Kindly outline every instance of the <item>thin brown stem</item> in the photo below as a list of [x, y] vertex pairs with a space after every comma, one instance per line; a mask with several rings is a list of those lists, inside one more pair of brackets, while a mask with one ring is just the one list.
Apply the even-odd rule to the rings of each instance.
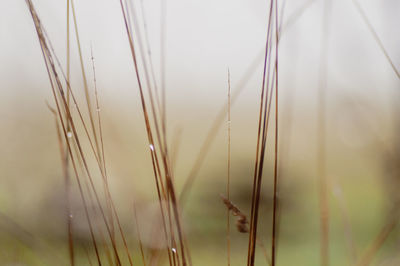
[[366, 251], [360, 258], [356, 266], [366, 266], [370, 265], [370, 264], [378, 251], [382, 246], [389, 236], [390, 234], [394, 229], [398, 222], [398, 217], [393, 216], [386, 224], [385, 224], [379, 233], [376, 237], [372, 242], [369, 247]]
[[[230, 200], [230, 191], [231, 159], [231, 93], [230, 72], [228, 68], [228, 121], [227, 119], [228, 127], [227, 133], [228, 137], [228, 146], [227, 175], [227, 198], [229, 202]], [[231, 250], [230, 229], [230, 221], [229, 208], [227, 211], [227, 258], [228, 266], [230, 266], [231, 260]]]
[[386, 59], [390, 65], [397, 77], [398, 78], [400, 79], [400, 72], [394, 64], [385, 47], [371, 23], [368, 17], [365, 12], [362, 8], [360, 4], [357, 0], [352, 0], [352, 1], [361, 17], [362, 17], [363, 21], [366, 25], [371, 34], [383, 53]]
[[138, 236], [139, 246], [142, 258], [143, 264], [145, 266], [146, 266], [146, 260], [144, 254], [143, 244], [141, 238], [140, 229], [138, 221], [137, 213], [136, 209], [136, 205], [134, 203], [133, 205], [134, 217], [135, 221], [137, 234]]
[[277, 238], [276, 240], [277, 217], [277, 207], [278, 199], [277, 195], [278, 181], [278, 152], [279, 136], [279, 132], [278, 119], [279, 115], [278, 110], [279, 112], [278, 83], [279, 78], [278, 73], [279, 68], [278, 65], [278, 48], [279, 40], [278, 19], [279, 21], [278, 14], [278, 1], [276, 1], [275, 8], [275, 24], [276, 28], [275, 29], [276, 38], [275, 53], [275, 73], [276, 71], [275, 78], [275, 145], [274, 150], [275, 154], [274, 163], [274, 182], [273, 188], [274, 192], [273, 193], [273, 209], [272, 232], [272, 236], [271, 265], [275, 266], [276, 262], [276, 244]]

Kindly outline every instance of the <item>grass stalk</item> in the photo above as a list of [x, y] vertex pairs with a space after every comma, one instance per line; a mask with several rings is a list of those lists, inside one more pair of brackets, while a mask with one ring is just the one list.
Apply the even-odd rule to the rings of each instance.
[[274, 1], [271, 0], [269, 10], [265, 49], [264, 66], [260, 99], [259, 117], [257, 138], [256, 155], [254, 173], [253, 181], [252, 200], [250, 222], [250, 229], [248, 251], [248, 255], [247, 266], [254, 266], [255, 259], [256, 241], [260, 198], [261, 194], [261, 182], [262, 180], [264, 159], [266, 148], [266, 137], [268, 128], [266, 124], [267, 117], [268, 101], [268, 92], [269, 84], [267, 76], [269, 67], [269, 62], [271, 62], [271, 55], [270, 50], [271, 46], [270, 38], [272, 34], [272, 22]]
[[276, 245], [277, 239], [276, 235], [277, 231], [277, 215], [278, 199], [277, 195], [278, 181], [278, 155], [279, 133], [278, 119], [279, 115], [278, 80], [279, 80], [278, 71], [279, 70], [278, 61], [279, 32], [278, 27], [278, 2], [276, 2], [275, 7], [275, 28], [276, 26], [275, 32], [276, 36], [275, 55], [275, 69], [276, 73], [274, 77], [275, 77], [275, 140], [274, 151], [275, 155], [274, 162], [274, 167], [273, 198], [273, 215], [272, 228], [271, 261], [271, 265], [275, 266], [276, 262]]
[[[228, 158], [227, 163], [227, 188], [226, 186], [227, 198], [229, 202], [230, 200], [230, 190], [231, 168], [231, 91], [230, 72], [228, 68], [228, 118], [227, 122], [228, 126], [227, 132], [228, 142], [228, 149], [227, 153]], [[228, 266], [230, 266], [231, 262], [231, 250], [230, 229], [230, 217], [229, 208], [227, 211], [227, 262]]]

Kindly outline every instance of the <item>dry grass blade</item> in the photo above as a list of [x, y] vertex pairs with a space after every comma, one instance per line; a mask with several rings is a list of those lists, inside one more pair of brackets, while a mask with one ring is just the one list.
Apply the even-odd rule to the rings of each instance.
[[[279, 31], [282, 32], [282, 33], [286, 31], [286, 29], [293, 25], [304, 13], [312, 4], [316, 2], [316, 0], [309, 0], [306, 2], [292, 13], [292, 14], [286, 21], [281, 28], [283, 28]], [[281, 17], [282, 19], [282, 16]]]
[[[79, 139], [65, 96], [65, 92], [60, 81], [53, 58], [53, 55], [61, 69], [61, 67], [57, 58], [54, 54], [51, 44], [47, 45], [46, 35], [34, 8], [32, 2], [27, 0], [27, 3], [33, 19], [40, 43], [51, 85], [54, 98], [57, 108], [57, 113], [62, 126], [65, 140], [67, 144], [68, 151], [72, 164], [78, 185], [85, 211], [93, 244], [96, 252], [97, 259], [99, 264], [101, 263], [94, 232], [86, 201], [77, 169], [75, 160], [71, 148], [70, 138], [73, 138], [73, 142], [77, 149], [77, 155], [78, 161], [82, 161], [86, 175], [90, 182], [89, 182], [102, 217], [107, 230], [118, 265], [121, 264], [116, 245], [115, 238], [107, 220], [97, 192], [96, 191], [90, 171], [82, 148]], [[118, 217], [116, 213], [115, 208], [111, 200], [111, 205], [118, 224], [130, 263], [133, 264], [130, 256]], [[83, 119], [77, 105], [75, 97], [70, 89], [68, 80], [66, 79], [68, 88], [75, 103], [81, 120], [85, 128], [85, 132], [88, 133]], [[93, 152], [99, 165], [100, 169], [103, 169], [102, 164], [99, 159], [100, 153]], [[66, 119], [71, 127], [72, 132], [66, 129], [65, 121]], [[112, 199], [107, 188], [107, 195]], [[101, 172], [104, 180], [105, 179], [103, 170]], [[89, 141], [91, 137], [87, 134]], [[65, 79], [65, 74], [61, 71]], [[64, 114], [65, 118], [61, 115]]]
[[141, 13], [142, 13], [143, 20], [143, 24], [145, 39], [145, 44], [150, 68], [151, 78], [152, 76], [153, 85], [155, 89], [155, 95], [157, 100], [157, 104], [161, 114], [161, 106], [159, 92], [156, 79], [153, 63], [152, 55], [149, 38], [148, 34], [148, 30], [147, 26], [145, 9], [144, 4], [144, 0], [140, 0]]
[[[228, 122], [227, 120], [228, 126], [228, 151], [227, 170], [227, 201], [230, 201], [230, 184], [231, 156], [231, 98], [230, 73], [228, 68]], [[228, 266], [230, 266], [231, 258], [230, 260], [231, 255], [230, 230], [230, 220], [229, 209], [228, 207], [227, 216], [227, 258]]]
[[89, 252], [88, 251], [86, 247], [84, 246], [81, 248], [83, 249], [87, 259], [90, 266], [93, 266], [93, 264], [90, 258]]
[[[133, 41], [133, 35], [132, 30], [129, 23], [129, 14], [126, 8], [121, 0], [120, 0], [120, 4], [123, 16], [125, 26], [127, 34], [134, 66], [136, 77], [138, 83], [143, 114], [145, 122], [146, 130], [147, 135], [150, 149], [150, 153], [152, 161], [153, 169], [155, 180], [159, 203], [163, 226], [165, 240], [168, 241], [168, 236], [167, 231], [165, 211], [163, 206], [162, 201], [166, 196], [165, 188], [161, 178], [161, 173], [159, 164], [152, 132], [150, 124], [150, 121], [144, 96], [141, 79], [139, 73], [135, 47]], [[172, 265], [172, 258], [170, 249], [167, 246], [166, 250], [168, 254], [169, 264]], [[152, 113], [155, 115], [155, 112]], [[154, 122], [157, 123], [157, 121]]]
[[[54, 247], [49, 244], [42, 239], [33, 234], [12, 218], [0, 211], [0, 225], [1, 233], [6, 232], [14, 237], [14, 239], [30, 250], [35, 252], [32, 254], [44, 254], [44, 256], [39, 255], [35, 256], [40, 264], [41, 265], [50, 265], [56, 261], [63, 261], [63, 257], [59, 256], [58, 252], [48, 252], [54, 250]], [[4, 236], [2, 233], [2, 237]]]
[[79, 55], [81, 70], [82, 75], [85, 94], [86, 101], [89, 117], [90, 122], [94, 139], [96, 147], [96, 149], [98, 157], [100, 157], [100, 149], [97, 135], [96, 130], [93, 113], [92, 112], [92, 108], [89, 90], [88, 88], [88, 84], [85, 71], [82, 52], [79, 35], [78, 30], [78, 26], [77, 22], [76, 13], [73, 0], [69, 0], [71, 1], [71, 6], [72, 12], [75, 31], [75, 36], [76, 38]]
[[278, 19], [279, 21], [278, 14], [278, 3], [276, 3], [275, 8], [275, 28], [276, 26], [275, 33], [276, 37], [275, 54], [275, 73], [276, 71], [275, 78], [275, 141], [274, 150], [275, 154], [274, 163], [274, 170], [273, 193], [273, 211], [272, 234], [272, 245], [271, 265], [275, 266], [276, 260], [276, 246], [277, 238], [276, 240], [277, 217], [278, 197], [277, 199], [278, 176], [278, 149], [279, 139], [278, 122], [279, 112], [278, 83], [279, 78], [278, 73], [279, 68], [278, 65], [278, 54], [279, 40]]
[[109, 218], [112, 241], [115, 241], [114, 222], [114, 216], [116, 219], [117, 224], [123, 243], [130, 265], [133, 265], [133, 260], [128, 247], [125, 235], [122, 229], [118, 215], [110, 193], [108, 181], [106, 163], [105, 159], [104, 144], [102, 126], [101, 120], [100, 107], [98, 98], [98, 94], [96, 78], [95, 64], [94, 61], [93, 51], [91, 48], [91, 56], [93, 72], [94, 83], [96, 104], [96, 109], [98, 124], [99, 134], [101, 146], [101, 155], [100, 153], [99, 158], [102, 164], [99, 167], [103, 177], [104, 192], [107, 200], [108, 209], [109, 213]]
[[[217, 114], [202, 144], [195, 161], [190, 169], [191, 169], [185, 182], [181, 193], [179, 197], [181, 204], [183, 204], [192, 187], [201, 167], [202, 166], [210, 148], [214, 141], [220, 127], [227, 114], [227, 102]], [[260, 63], [265, 53], [265, 48], [263, 48], [254, 58], [250, 65], [247, 68], [245, 72], [233, 90], [231, 98], [231, 105], [233, 105], [245, 88], [246, 85], [256, 72], [256, 69]], [[281, 24], [282, 31], [280, 31], [279, 38], [281, 38], [288, 29], [299, 19], [315, 0], [311, 0], [302, 6], [294, 11], [292, 15], [287, 20], [283, 28]]]
[[[67, 0], [66, 29], [66, 56], [67, 60], [66, 64], [67, 74], [66, 80], [68, 85], [70, 82], [70, 0]], [[65, 153], [64, 158], [65, 162], [64, 171], [66, 191], [67, 203], [67, 209], [71, 210], [69, 197], [70, 191], [69, 186], [70, 186], [69, 163], [69, 154], [67, 148], [61, 152]], [[69, 241], [69, 246], [70, 260], [71, 266], [75, 266], [74, 259], [74, 251], [72, 235], [72, 216], [70, 210], [67, 217], [68, 234], [69, 238], [68, 243]], [[71, 90], [67, 89], [67, 108], [70, 109], [70, 91]], [[67, 120], [67, 131], [70, 131], [70, 126]]]
[[366, 14], [357, 0], [352, 0], [352, 1], [356, 8], [358, 12], [361, 16], [368, 29], [373, 36], [374, 40], [376, 41], [384, 55], [387, 60], [391, 66], [397, 77], [400, 79], [400, 73], [396, 66], [394, 64], [392, 60], [384, 46], [383, 43], [374, 29], [371, 23]]
[[166, 4], [167, 0], [160, 1], [161, 5], [160, 28], [160, 63], [161, 85], [161, 114], [162, 112], [161, 119], [162, 129], [164, 140], [164, 144], [166, 144], [167, 133], [166, 130], [166, 118], [167, 120], [166, 111], [166, 76], [165, 78], [166, 72], [166, 51], [165, 53], [166, 45], [166, 31], [167, 13]]
[[369, 266], [372, 261], [374, 257], [378, 251], [382, 246], [390, 234], [396, 226], [398, 222], [398, 216], [397, 218], [395, 214], [394, 216], [389, 219], [389, 220], [384, 226], [376, 237], [372, 242], [370, 246], [366, 251], [360, 258], [356, 266]]
[[[202, 166], [210, 148], [214, 141], [220, 127], [227, 114], [227, 102], [217, 114], [198, 153], [189, 173], [185, 181], [183, 188], [179, 197], [179, 200], [183, 206], [190, 191], [198, 174], [201, 167]], [[242, 77], [233, 91], [231, 98], [231, 106], [234, 104], [250, 79], [254, 74], [256, 68], [260, 62], [260, 57], [263, 51], [261, 51], [254, 59]]]
[[[101, 142], [101, 150], [100, 148], [92, 111], [90, 96], [83, 61], [82, 51], [79, 37], [77, 19], [74, 5], [73, 0], [70, 0], [75, 30], [75, 33], [78, 49], [81, 69], [85, 93], [87, 107], [96, 149], [95, 151], [91, 142], [93, 152], [97, 160], [99, 167], [103, 177], [105, 194], [108, 202], [108, 206], [110, 215], [109, 224], [106, 228], [110, 227], [110, 236], [112, 243], [115, 243], [115, 237], [113, 220], [112, 201], [109, 191], [106, 170], [105, 166], [104, 147], [101, 129], [101, 121], [99, 111], [99, 107], [97, 95], [97, 89], [95, 72], [94, 61], [93, 55], [92, 54], [93, 72], [94, 76], [95, 90], [96, 102], [100, 134]], [[124, 244], [130, 264], [133, 264], [126, 242], [124, 235], [120, 226], [119, 227]], [[85, 125], [86, 134], [90, 140], [90, 137]], [[118, 217], [116, 213], [116, 218], [119, 225]], [[81, 118], [83, 124], [85, 124], [82, 117]], [[116, 255], [118, 262], [119, 260], [118, 255]], [[77, 104], [75, 99], [73, 96], [75, 104]], [[67, 80], [68, 85], [70, 80]], [[69, 88], [68, 92], [72, 91]], [[96, 197], [97, 199], [97, 193], [95, 193]], [[103, 212], [102, 208], [101, 210], [102, 214]], [[81, 115], [79, 111], [80, 117]], [[84, 163], [86, 165], [85, 160]]]
[[343, 220], [344, 231], [351, 260], [350, 260], [352, 264], [356, 263], [357, 259], [357, 252], [354, 240], [354, 236], [353, 235], [347, 208], [345, 200], [343, 196], [342, 190], [339, 184], [337, 182], [333, 191], [334, 196], [337, 198], [338, 203], [341, 214], [342, 222]]
[[273, 22], [272, 18], [273, 16], [273, 7], [277, 2], [271, 1], [269, 9], [266, 39], [264, 62], [264, 66], [260, 99], [260, 104], [258, 128], [256, 154], [253, 182], [252, 201], [251, 209], [250, 230], [248, 250], [248, 255], [247, 266], [253, 266], [255, 261], [255, 256], [259, 208], [261, 193], [261, 187], [265, 154], [266, 150], [266, 143], [268, 128], [269, 114], [270, 114], [268, 110], [270, 106], [268, 99], [272, 99], [269, 96], [269, 91], [273, 92], [269, 82], [270, 75], [271, 51], [272, 46], [271, 41], [273, 26], [272, 28]]
[[133, 204], [134, 220], [135, 218], [136, 229], [138, 237], [140, 252], [142, 257], [143, 265], [146, 266], [146, 261], [144, 253], [143, 244], [141, 238], [140, 230], [138, 220], [136, 208], [135, 204]]
[[[158, 99], [157, 89], [156, 87], [153, 90], [150, 74], [148, 68], [148, 61], [145, 55], [145, 49], [143, 43], [142, 44], [141, 31], [137, 19], [137, 15], [135, 7], [132, 0], [130, 1], [131, 5], [126, 6], [131, 8], [126, 10], [127, 20], [131, 22], [131, 17], [133, 22], [133, 27], [136, 33], [138, 46], [139, 50], [138, 53], [140, 56], [142, 61], [145, 78], [146, 84], [148, 89], [150, 102], [150, 106], [153, 116], [155, 131], [158, 143], [159, 143], [161, 151], [166, 154], [166, 158], [168, 155], [168, 148], [166, 139], [166, 135], [164, 131], [165, 127], [163, 120], [164, 120], [164, 116], [162, 108], [164, 108], [160, 106], [160, 99]], [[129, 26], [132, 37], [133, 35], [132, 26]], [[159, 120], [162, 123], [160, 131]], [[153, 92], [155, 92], [155, 97], [153, 96]], [[132, 16], [129, 11], [130, 9], [132, 13]], [[155, 82], [153, 82], [155, 87], [156, 85]], [[150, 62], [150, 69], [152, 65]], [[157, 118], [161, 116], [161, 119]], [[158, 113], [157, 110], [157, 106], [158, 108]]]
[[[33, 20], [40, 44], [46, 67], [49, 78], [52, 91], [56, 105], [57, 109], [57, 113], [62, 126], [64, 137], [67, 143], [68, 150], [71, 157], [72, 164], [78, 184], [80, 193], [89, 227], [91, 238], [95, 249], [98, 262], [101, 266], [101, 262], [97, 246], [96, 239], [94, 235], [92, 224], [89, 214], [85, 197], [80, 182], [75, 163], [74, 161], [66, 128], [59, 102], [57, 97], [56, 86], [58, 91], [62, 97], [63, 103], [65, 108], [66, 102], [64, 96], [64, 92], [56, 70], [55, 69], [55, 65], [45, 39], [41, 23], [38, 17], [32, 2], [31, 0], [26, 0], [27, 4]], [[69, 120], [71, 118], [68, 108], [63, 110], [67, 112]]]
[[52, 113], [54, 115], [56, 131], [57, 133], [57, 138], [59, 146], [62, 167], [64, 175], [65, 183], [65, 191], [66, 213], [67, 229], [70, 263], [72, 266], [75, 265], [74, 252], [73, 231], [72, 218], [72, 214], [70, 200], [70, 183], [68, 169], [68, 161], [67, 157], [69, 154], [65, 152], [66, 150], [64, 146], [61, 132], [59, 124], [57, 118], [57, 111], [49, 105], [46, 100], [46, 104], [48, 108]]
[[[170, 161], [168, 154], [166, 142], [166, 132], [162, 129], [162, 136], [160, 135], [157, 117], [155, 110], [155, 105], [152, 97], [150, 94], [150, 106], [153, 113], [154, 121], [153, 120], [156, 130], [157, 138], [161, 153], [161, 161], [163, 168], [163, 172], [161, 172], [158, 160], [158, 152], [154, 145], [155, 144], [146, 102], [144, 95], [144, 91], [138, 64], [137, 58], [137, 54], [133, 37], [132, 27], [130, 25], [130, 15], [125, 4], [120, 0], [120, 4], [127, 34], [134, 66], [136, 77], [138, 83], [142, 108], [151, 155], [156, 182], [157, 192], [159, 196], [159, 203], [163, 221], [163, 226], [165, 231], [166, 239], [168, 240], [166, 221], [170, 221], [171, 217], [173, 217], [173, 221], [176, 228], [179, 241], [180, 250], [175, 252], [179, 254], [182, 265], [190, 264], [190, 256], [185, 243], [185, 239], [178, 207], [175, 190], [172, 179], [172, 175]], [[164, 208], [162, 203], [162, 199], [167, 200], [167, 212], [164, 212]], [[167, 247], [170, 265], [172, 265], [172, 259], [170, 248]], [[149, 81], [149, 75], [146, 73], [146, 80]], [[165, 124], [165, 118], [162, 118], [161, 123]], [[160, 194], [160, 186], [163, 192], [163, 195]], [[151, 88], [149, 87], [148, 92], [151, 94]], [[174, 239], [171, 239], [171, 243], [174, 243]], [[139, 38], [139, 48], [141, 42]], [[147, 69], [146, 64], [143, 68]], [[149, 86], [150, 82], [147, 82]], [[164, 181], [163, 178], [162, 173], [164, 176]]]

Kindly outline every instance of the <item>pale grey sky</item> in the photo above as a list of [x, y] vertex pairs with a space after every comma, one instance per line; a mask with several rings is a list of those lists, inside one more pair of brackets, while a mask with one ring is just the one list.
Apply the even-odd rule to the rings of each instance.
[[[204, 101], [213, 101], [209, 94], [210, 90], [218, 101], [225, 95], [226, 71], [230, 67], [233, 82], [239, 78], [249, 64], [264, 46], [266, 23], [267, 1], [255, 0], [167, 0], [166, 44], [167, 58], [167, 85], [170, 95], [193, 95]], [[350, 0], [333, 0], [332, 9], [331, 32], [329, 44], [329, 80], [336, 89], [356, 89], [365, 85], [371, 90], [398, 87], [394, 73]], [[132, 74], [132, 64], [118, 0], [91, 0], [79, 1], [75, 0], [80, 37], [88, 73], [91, 74], [90, 45], [94, 48], [99, 83], [109, 98], [115, 94], [115, 90], [128, 91], [127, 87], [135, 87], [136, 83]], [[0, 11], [0, 87], [8, 100], [18, 98], [21, 87], [34, 90], [36, 94], [48, 94], [48, 84], [46, 74], [33, 24], [24, 0], [10, 1], [2, 0]], [[282, 39], [280, 51], [282, 87], [289, 80], [295, 79], [300, 92], [298, 96], [314, 94], [317, 82], [322, 14], [322, 0], [315, 0], [291, 29], [290, 28]], [[400, 2], [393, 0], [359, 0], [396, 66], [400, 68], [399, 36], [398, 31], [400, 8]], [[44, 0], [35, 0], [34, 2], [61, 61], [65, 61], [65, 12], [66, 1]], [[159, 74], [160, 0], [143, 0], [156, 72]], [[286, 0], [284, 18], [286, 19], [308, 0]], [[76, 44], [73, 37], [73, 69], [72, 74], [77, 85], [80, 81]], [[260, 75], [256, 75], [252, 84], [258, 89]], [[134, 0], [138, 8], [140, 2]]]

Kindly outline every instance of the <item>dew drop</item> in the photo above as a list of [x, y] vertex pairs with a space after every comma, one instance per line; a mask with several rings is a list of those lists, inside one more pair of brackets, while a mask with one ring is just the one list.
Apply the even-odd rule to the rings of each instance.
[[67, 137], [70, 138], [72, 138], [73, 135], [72, 132], [68, 131], [67, 133]]
[[154, 151], [154, 147], [153, 144], [150, 144], [149, 146], [152, 151]]
[[71, 213], [69, 216], [72, 220], [73, 216]]
[[176, 253], [176, 250], [177, 249], [173, 248], [171, 249], [173, 253]]

